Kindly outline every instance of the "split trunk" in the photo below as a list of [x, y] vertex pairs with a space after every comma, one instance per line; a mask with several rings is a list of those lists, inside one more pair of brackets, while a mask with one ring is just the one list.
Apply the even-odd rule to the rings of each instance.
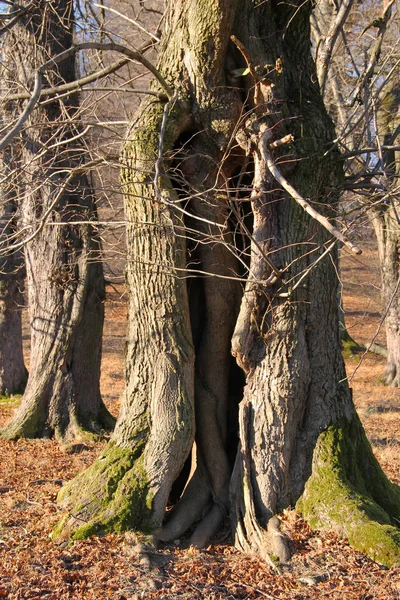
[[[129, 256], [128, 279], [130, 299], [125, 398], [112, 441], [97, 461], [60, 491], [60, 498], [70, 510], [54, 534], [78, 537], [128, 528], [151, 528], [162, 541], [173, 540], [191, 528], [191, 543], [203, 546], [229, 513], [237, 546], [247, 550], [261, 550], [288, 559], [288, 551], [273, 515], [295, 502], [312, 522], [350, 535], [354, 528], [363, 532], [354, 543], [388, 565], [399, 556], [399, 533], [394, 525], [400, 505], [399, 489], [388, 482], [372, 454], [354, 410], [339, 348], [336, 251], [329, 236], [276, 181], [276, 169], [321, 213], [329, 217], [336, 202], [342, 176], [336, 151], [332, 149], [333, 127], [322, 102], [310, 52], [310, 3], [250, 2], [180, 0], [168, 4], [159, 67], [174, 95], [167, 88], [165, 102], [145, 101], [129, 127], [123, 154], [123, 175]], [[176, 481], [191, 451], [192, 467], [185, 487]], [[171, 490], [182, 496], [165, 521], [165, 510]], [[380, 539], [376, 546], [367, 535], [368, 526]], [[378, 485], [369, 487], [372, 472]]]

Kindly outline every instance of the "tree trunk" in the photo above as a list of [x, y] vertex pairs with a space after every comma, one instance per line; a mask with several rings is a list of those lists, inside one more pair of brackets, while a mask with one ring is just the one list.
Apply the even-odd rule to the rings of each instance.
[[12, 259], [7, 262], [7, 267], [11, 267], [11, 272], [2, 271], [0, 275], [0, 335], [1, 339], [0, 354], [0, 391], [1, 395], [21, 394], [24, 390], [28, 375], [24, 362], [23, 352], [21, 314], [24, 301], [22, 290], [23, 283], [23, 279], [20, 275], [21, 266], [11, 266]]
[[[15, 240], [14, 236], [18, 228], [18, 183], [19, 173], [13, 166], [19, 148], [7, 147], [0, 158], [0, 308], [0, 394], [6, 394], [23, 393], [28, 374], [24, 364], [21, 317], [22, 307], [24, 303], [23, 295], [24, 277], [23, 252], [19, 251], [15, 252], [8, 250]], [[0, 71], [0, 83], [3, 91], [9, 88], [6, 53], [3, 49], [2, 61], [4, 66]], [[4, 127], [9, 120], [10, 115], [5, 103], [2, 98], [2, 122]]]
[[15, 176], [9, 167], [10, 159], [10, 152], [6, 151], [0, 163], [0, 169], [2, 181], [0, 185], [2, 199], [0, 207], [0, 342], [0, 391], [1, 395], [21, 394], [24, 390], [28, 374], [24, 364], [21, 315], [24, 302], [23, 294], [24, 278], [24, 270], [22, 252], [8, 252], [8, 246], [12, 243], [11, 238], [17, 229], [17, 208], [15, 200], [16, 191], [14, 187]]
[[[62, 440], [77, 438], [111, 428], [113, 420], [101, 400], [99, 383], [105, 288], [101, 260], [101, 247], [94, 225], [97, 218], [93, 195], [85, 174], [81, 148], [68, 140], [79, 133], [79, 122], [72, 122], [76, 111], [76, 98], [72, 96], [60, 100], [54, 99], [44, 102], [29, 115], [26, 129], [11, 143], [20, 151], [12, 167], [20, 172], [17, 194], [20, 205], [22, 231], [25, 235], [25, 255], [29, 317], [31, 332], [31, 354], [30, 373], [22, 402], [10, 422], [2, 431], [4, 438], [54, 436]], [[72, 43], [72, 4], [67, 0], [57, 0], [53, 2], [39, 2], [30, 8], [25, 22], [14, 26], [3, 41], [5, 76], [12, 77], [9, 88], [14, 92], [31, 88], [36, 70], [50, 58], [70, 47]], [[75, 58], [71, 56], [45, 73], [48, 86], [74, 79]], [[8, 103], [9, 118], [20, 113], [22, 106], [17, 100]]]
[[[388, 355], [386, 368], [382, 376], [383, 382], [387, 385], [400, 386], [400, 272], [399, 268], [400, 258], [400, 210], [395, 190], [400, 172], [400, 151], [385, 151], [382, 157], [384, 174], [388, 192], [378, 207], [370, 212], [370, 219], [374, 227], [377, 238], [381, 272], [383, 315], [385, 319]], [[397, 142], [392, 138], [400, 124], [400, 85], [392, 84], [382, 99], [378, 117], [378, 133], [384, 145], [393, 145]]]
[[[233, 2], [183, 0], [169, 4], [159, 66], [170, 85], [175, 87], [177, 98], [164, 104], [144, 103], [128, 132], [123, 175], [128, 225], [130, 304], [126, 396], [111, 446], [94, 464], [62, 490], [59, 497], [71, 511], [54, 533], [76, 538], [95, 532], [161, 525], [169, 490], [187, 455], [193, 439], [192, 405], [194, 396], [196, 429], [195, 459], [190, 478], [179, 502], [156, 535], [163, 541], [171, 540], [196, 523], [191, 542], [203, 546], [230, 508], [237, 545], [246, 550], [262, 549], [288, 559], [288, 552], [273, 514], [298, 501], [306, 516], [346, 535], [352, 524], [350, 517], [345, 524], [328, 500], [333, 496], [345, 511], [353, 493], [375, 508], [386, 525], [374, 524], [360, 502], [354, 510], [354, 522], [365, 522], [381, 535], [382, 546], [375, 556], [389, 565], [399, 554], [398, 530], [390, 524], [400, 505], [400, 491], [387, 481], [362, 434], [347, 384], [339, 345], [336, 253], [328, 236], [277, 183], [275, 165], [322, 214], [331, 215], [342, 176], [336, 151], [327, 152], [335, 133], [320, 96], [310, 52], [309, 4], [301, 2], [289, 5], [278, 2]], [[230, 465], [227, 442], [228, 412], [234, 413], [238, 394], [242, 399], [239, 406], [240, 442], [229, 493]], [[165, 347], [174, 359], [174, 368], [186, 390], [184, 415], [181, 396], [174, 394], [175, 380], [164, 376]], [[233, 352], [246, 377], [245, 389], [232, 394], [233, 384], [241, 382], [228, 358], [231, 337]], [[175, 156], [158, 180], [154, 172], [160, 135], [163, 139], [164, 158]], [[325, 453], [331, 428], [336, 436], [338, 464], [327, 464]], [[198, 275], [189, 288], [189, 302], [179, 275], [185, 273], [184, 241], [186, 236], [188, 257], [187, 275]], [[332, 475], [331, 484], [313, 496], [310, 489], [320, 481], [324, 467]], [[248, 273], [239, 315], [237, 275]], [[172, 402], [178, 414], [165, 431], [161, 428]], [[358, 451], [360, 468], [355, 479], [348, 463]], [[371, 493], [367, 486], [371, 464], [377, 484]], [[281, 141], [290, 132], [296, 140], [289, 148]], [[253, 158], [250, 167], [241, 147]], [[231, 80], [248, 69], [244, 79]], [[190, 308], [192, 332], [186, 322]], [[245, 212], [249, 203], [253, 219]], [[136, 359], [132, 368], [132, 348]]]

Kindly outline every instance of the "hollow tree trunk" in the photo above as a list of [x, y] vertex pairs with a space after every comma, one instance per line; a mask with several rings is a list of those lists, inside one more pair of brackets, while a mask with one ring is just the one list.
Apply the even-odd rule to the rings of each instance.
[[[81, 436], [112, 426], [113, 421], [101, 399], [99, 385], [102, 331], [105, 295], [100, 242], [94, 227], [96, 212], [93, 194], [84, 171], [82, 149], [68, 139], [79, 133], [79, 122], [73, 122], [76, 109], [76, 98], [69, 97], [59, 100], [47, 100], [29, 115], [27, 126], [12, 144], [20, 151], [12, 167], [19, 170], [18, 195], [22, 230], [26, 236], [24, 244], [31, 343], [30, 372], [25, 392], [20, 406], [1, 434], [6, 438], [54, 436], [63, 440]], [[4, 68], [12, 92], [31, 89], [37, 67], [72, 45], [72, 4], [67, 0], [57, 0], [53, 2], [38, 2], [30, 8], [26, 21], [14, 26], [3, 41]], [[46, 72], [46, 85], [53, 85], [74, 79], [75, 63], [72, 56]], [[15, 100], [8, 103], [10, 120], [24, 108]]]
[[[370, 219], [374, 227], [377, 238], [381, 273], [383, 314], [385, 318], [387, 346], [388, 352], [387, 364], [382, 379], [385, 384], [400, 387], [400, 272], [399, 268], [400, 258], [400, 206], [395, 191], [400, 173], [400, 151], [385, 151], [382, 157], [386, 183], [388, 192], [378, 208], [370, 211]], [[400, 124], [400, 85], [392, 84], [382, 100], [378, 115], [378, 133], [383, 144], [393, 145], [397, 142], [393, 137], [397, 128]]]
[[[61, 490], [60, 498], [71, 510], [54, 534], [78, 537], [97, 532], [160, 525], [172, 481], [182, 467], [193, 440], [193, 396], [196, 422], [196, 463], [182, 497], [156, 536], [167, 542], [201, 518], [190, 541], [201, 546], [216, 529], [228, 507], [227, 409], [233, 400], [228, 363], [229, 341], [233, 334], [233, 352], [247, 379], [239, 411], [240, 443], [230, 489], [232, 521], [238, 547], [276, 553], [273, 540], [280, 539], [279, 555], [286, 560], [287, 552], [272, 515], [297, 501], [307, 517], [347, 535], [358, 525], [367, 540], [367, 529], [380, 537], [377, 551], [368, 537], [368, 551], [389, 565], [399, 555], [398, 531], [391, 523], [400, 504], [399, 490], [387, 481], [372, 454], [356, 416], [345, 377], [338, 332], [336, 254], [327, 235], [275, 181], [274, 164], [323, 213], [330, 215], [330, 204], [336, 203], [342, 173], [335, 152], [326, 152], [335, 134], [320, 96], [310, 52], [309, 3], [243, 2], [213, 1], [182, 1], [169, 3], [159, 67], [170, 85], [175, 87], [178, 99], [164, 103], [144, 103], [128, 133], [123, 174], [128, 225], [130, 308], [125, 400], [111, 445], [95, 463]], [[237, 177], [235, 170], [245, 159], [241, 146], [253, 155], [254, 173], [250, 203], [254, 222], [252, 228], [240, 205], [249, 199], [247, 189], [233, 191], [233, 181], [247, 181], [251, 169]], [[166, 172], [154, 182], [159, 134], [163, 136], [164, 156], [176, 155]], [[237, 316], [237, 282], [230, 281], [247, 263], [250, 250], [248, 277]], [[195, 271], [198, 277], [188, 294], [179, 276], [185, 265], [185, 236], [188, 244], [188, 275]], [[186, 396], [176, 395], [176, 380], [165, 375], [166, 348]], [[278, 140], [293, 132], [296, 140], [288, 151]], [[373, 521], [362, 504], [374, 507], [383, 526]], [[231, 77], [248, 67], [247, 78], [233, 83]], [[331, 478], [313, 495], [327, 473]], [[184, 224], [180, 210], [191, 216]], [[227, 207], [236, 206], [227, 220]], [[357, 468], [353, 467], [355, 454], [359, 456]], [[174, 401], [178, 416], [171, 416]], [[187, 320], [191, 308], [191, 332]], [[263, 528], [269, 521], [270, 535]], [[167, 434], [160, 429], [165, 421]]]

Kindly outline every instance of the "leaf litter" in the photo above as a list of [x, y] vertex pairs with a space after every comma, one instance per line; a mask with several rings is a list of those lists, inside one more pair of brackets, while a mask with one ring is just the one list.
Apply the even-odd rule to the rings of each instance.
[[[60, 486], [93, 461], [104, 446], [105, 441], [82, 445], [77, 453], [67, 453], [53, 440], [20, 440], [9, 442], [0, 439], [0, 599], [87, 600], [171, 600], [175, 599], [240, 600], [260, 599], [283, 600], [400, 600], [400, 567], [384, 568], [350, 547], [346, 540], [339, 539], [335, 534], [311, 530], [295, 511], [289, 510], [282, 515], [282, 529], [291, 538], [295, 553], [288, 566], [283, 566], [278, 573], [259, 557], [243, 555], [235, 550], [223, 534], [204, 550], [187, 547], [185, 540], [146, 553], [137, 551], [139, 539], [133, 534], [113, 535], [76, 542], [69, 546], [55, 544], [48, 537], [63, 513], [55, 501]], [[390, 479], [400, 485], [400, 450], [399, 389], [385, 388], [378, 382], [385, 360], [375, 355], [367, 355], [352, 382], [355, 402], [374, 451]], [[103, 396], [111, 412], [118, 413], [118, 398], [124, 382], [114, 375], [122, 372], [123, 343], [126, 305], [110, 301], [106, 326], [102, 380]], [[353, 277], [356, 268], [358, 289], [348, 285], [345, 303], [351, 335], [360, 341], [375, 325], [369, 303], [363, 319], [358, 318], [363, 297], [362, 281], [369, 281], [371, 273], [362, 266], [352, 264], [347, 268]], [[0, 403], [0, 427], [9, 419], [12, 409], [12, 401]], [[350, 374], [356, 363], [356, 357], [347, 359], [347, 369]]]

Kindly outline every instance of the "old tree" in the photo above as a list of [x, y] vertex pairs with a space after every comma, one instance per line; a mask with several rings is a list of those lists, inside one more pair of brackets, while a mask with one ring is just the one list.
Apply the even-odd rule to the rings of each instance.
[[[342, 178], [340, 157], [332, 144], [334, 130], [322, 102], [310, 49], [310, 2], [183, 0], [168, 2], [158, 66], [160, 74], [152, 89], [160, 94], [143, 102], [128, 130], [122, 154], [122, 177], [127, 225], [129, 320], [126, 354], [126, 383], [122, 408], [112, 440], [94, 464], [61, 489], [60, 499], [69, 510], [53, 535], [78, 537], [130, 528], [154, 531], [161, 541], [173, 540], [191, 527], [193, 544], [204, 545], [229, 512], [237, 546], [246, 550], [259, 548], [276, 554], [277, 512], [294, 504], [314, 526], [336, 529], [356, 546], [386, 565], [397, 561], [400, 554], [400, 490], [386, 479], [371, 451], [353, 405], [339, 348], [335, 241], [340, 234], [330, 223]], [[191, 454], [192, 467], [185, 489], [176, 482]], [[165, 521], [165, 511], [172, 488], [181, 497]], [[279, 554], [286, 561], [287, 548]]]
[[[71, 51], [74, 19], [71, 2], [67, 0], [41, 1], [19, 5], [12, 14], [19, 17], [13, 27], [3, 35], [1, 72], [2, 94], [2, 119], [7, 133], [2, 142], [3, 147], [21, 117], [25, 117], [26, 125], [5, 149], [0, 168], [3, 213], [12, 215], [5, 223], [10, 229], [16, 219], [21, 226], [17, 237], [7, 237], [7, 228], [3, 226], [0, 240], [3, 272], [0, 276], [2, 301], [14, 300], [18, 283], [14, 256], [24, 247], [31, 342], [31, 355], [29, 376], [21, 404], [11, 420], [1, 432], [5, 438], [55, 436], [62, 441], [99, 431], [113, 425], [113, 419], [102, 402], [99, 385], [102, 331], [104, 312], [104, 286], [100, 242], [93, 226], [96, 216], [93, 194], [87, 178], [81, 149], [76, 142], [80, 131], [76, 95], [62, 95], [56, 99], [40, 98], [42, 102], [32, 110], [39, 98], [41, 89], [65, 84], [75, 78], [75, 56]], [[20, 346], [20, 321], [11, 323], [12, 310], [0, 311], [0, 327], [4, 334], [5, 323], [13, 327], [16, 349]], [[23, 105], [27, 90], [33, 87], [35, 92], [27, 106]], [[66, 59], [59, 64], [52, 59], [67, 50]], [[0, 368], [7, 368], [3, 361]]]

